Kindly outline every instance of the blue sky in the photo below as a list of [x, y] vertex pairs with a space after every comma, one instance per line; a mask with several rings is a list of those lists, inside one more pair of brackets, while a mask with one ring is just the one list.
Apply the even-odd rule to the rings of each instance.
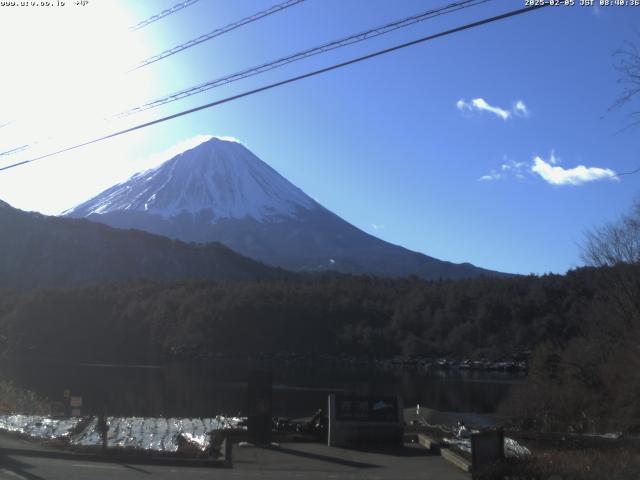
[[[640, 7], [551, 7], [424, 44], [152, 127], [131, 135], [0, 174], [0, 198], [20, 208], [54, 214], [73, 206], [158, 159], [155, 155], [199, 134], [234, 136], [293, 183], [354, 225], [383, 239], [448, 261], [467, 261], [486, 268], [519, 273], [563, 272], [580, 265], [579, 247], [584, 231], [626, 211], [637, 194], [640, 175], [613, 180], [610, 173], [637, 169], [638, 130], [623, 131], [630, 109], [606, 113], [621, 90], [611, 56], [640, 26]], [[422, 0], [310, 0], [130, 74], [122, 74], [127, 65], [277, 3], [272, 1], [206, 0], [131, 34], [125, 27], [174, 4], [175, 0], [146, 2], [93, 0], [85, 7], [57, 9], [53, 13], [19, 9], [1, 13], [0, 40], [26, 45], [10, 58], [1, 53], [8, 73], [3, 73], [4, 94], [0, 94], [0, 122], [19, 119], [0, 131], [0, 148], [49, 135], [55, 139], [0, 162], [4, 164], [59, 145], [90, 137], [95, 132], [152, 119], [355, 56], [519, 7], [521, 2], [497, 0], [213, 90], [111, 124], [96, 126], [88, 120], [192, 85], [446, 3]], [[34, 17], [43, 23], [33, 39]]]

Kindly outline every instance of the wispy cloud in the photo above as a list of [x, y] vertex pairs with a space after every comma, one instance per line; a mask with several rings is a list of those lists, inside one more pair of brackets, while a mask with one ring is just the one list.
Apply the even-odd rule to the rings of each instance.
[[504, 163], [501, 164], [501, 169], [502, 171], [506, 171], [517, 172], [522, 170], [527, 165], [526, 162], [519, 162], [509, 159], [506, 156], [502, 158]]
[[385, 228], [384, 225], [372, 223], [370, 225], [373, 230], [380, 230]]
[[521, 117], [528, 117], [530, 113], [524, 101], [518, 100], [514, 103], [513, 107], [509, 110], [490, 104], [483, 98], [476, 98], [467, 103], [464, 99], [457, 100], [456, 105], [457, 109], [463, 112], [484, 111], [491, 113], [501, 118], [505, 121], [510, 119], [514, 116]]
[[562, 186], [567, 185], [579, 185], [590, 182], [602, 180], [610, 180], [619, 181], [619, 179], [614, 171], [608, 168], [594, 167], [587, 167], [583, 165], [579, 165], [575, 167], [566, 169], [557, 165], [557, 160], [552, 152], [548, 161], [538, 156], [534, 157], [530, 171], [540, 176], [543, 180], [552, 185]]
[[518, 100], [515, 104], [513, 108], [513, 112], [517, 115], [523, 117], [528, 117], [529, 115], [529, 111], [526, 105], [522, 100]]
[[507, 120], [511, 116], [510, 112], [499, 107], [490, 105], [482, 98], [472, 99], [472, 104], [476, 109], [490, 112], [502, 118], [503, 120]]
[[457, 109], [461, 111], [470, 110], [472, 109], [471, 105], [467, 103], [462, 99], [459, 99], [456, 103], [456, 105]]
[[505, 177], [504, 176], [504, 175], [498, 172], [493, 171], [490, 173], [482, 176], [477, 179], [480, 181], [486, 182], [499, 180]]
[[503, 161], [498, 170], [494, 169], [488, 174], [481, 176], [478, 180], [483, 182], [500, 180], [508, 178], [512, 176], [520, 180], [524, 178], [524, 173], [526, 170], [527, 166], [526, 162], [517, 162], [504, 156]]
[[551, 185], [560, 186], [572, 185], [576, 186], [586, 183], [601, 180], [609, 180], [618, 181], [619, 179], [612, 169], [597, 167], [588, 167], [581, 165], [571, 168], [565, 168], [558, 165], [561, 161], [552, 150], [547, 160], [539, 156], [534, 156], [531, 162], [518, 162], [504, 157], [499, 169], [495, 169], [485, 175], [481, 176], [478, 180], [484, 182], [515, 178], [520, 181], [528, 177], [540, 178]]
[[494, 114], [505, 120], [509, 119], [511, 115], [510, 112], [499, 107], [493, 106], [491, 105], [482, 98], [475, 98], [468, 103], [462, 99], [458, 100], [456, 104], [457, 108], [461, 111], [471, 111], [475, 110], [480, 111], [486, 111]]

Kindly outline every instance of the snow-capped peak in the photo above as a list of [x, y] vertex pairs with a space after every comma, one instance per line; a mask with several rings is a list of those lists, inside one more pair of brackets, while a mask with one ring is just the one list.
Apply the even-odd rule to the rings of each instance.
[[205, 211], [211, 211], [213, 222], [226, 218], [252, 218], [258, 221], [275, 221], [279, 218], [295, 216], [299, 209], [314, 209], [319, 207], [317, 203], [267, 165], [235, 139], [212, 137], [198, 145], [179, 154], [157, 167], [134, 175], [130, 179], [107, 190], [90, 200], [70, 210], [64, 214], [78, 217], [124, 210], [146, 212], [168, 218], [185, 213], [195, 214]]

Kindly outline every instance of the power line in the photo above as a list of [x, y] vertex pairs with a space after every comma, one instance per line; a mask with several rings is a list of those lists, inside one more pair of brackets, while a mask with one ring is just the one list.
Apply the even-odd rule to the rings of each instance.
[[164, 51], [158, 54], [148, 58], [142, 61], [135, 67], [132, 70], [138, 69], [180, 52], [199, 44], [229, 32], [247, 24], [251, 23], [300, 3], [305, 0], [286, 0], [286, 1], [227, 25], [216, 29], [208, 33]]
[[21, 146], [17, 147], [11, 149], [0, 153], [0, 156], [11, 155], [16, 154], [27, 149], [31, 145], [26, 144]]
[[131, 127], [91, 140], [81, 143], [31, 159], [0, 167], [0, 171], [3, 171], [86, 146], [173, 119], [202, 110], [210, 108], [294, 82], [315, 76], [347, 66], [415, 45], [498, 21], [540, 9], [550, 4], [541, 4], [511, 11], [464, 25], [381, 50], [340, 63], [293, 77], [203, 105]]
[[185, 89], [136, 107], [115, 116], [120, 117], [138, 113], [153, 108], [233, 82], [275, 69], [283, 66], [312, 56], [356, 43], [400, 29], [428, 19], [451, 13], [488, 2], [493, 0], [466, 0], [453, 3], [377, 27], [330, 42], [263, 64]]
[[130, 27], [130, 30], [134, 31], [142, 28], [150, 24], [167, 16], [190, 6], [198, 2], [200, 0], [187, 0], [177, 4], [172, 7], [152, 16], [145, 20], [140, 22], [135, 25]]
[[[182, 44], [140, 62], [133, 70], [143, 67], [203, 42], [224, 34], [245, 25], [256, 21], [302, 2], [306, 0], [288, 0], [283, 2], [249, 16]], [[190, 0], [177, 4], [170, 8], [141, 22], [130, 29], [136, 30], [146, 25], [194, 4], [200, 0]], [[0, 156], [17, 154], [30, 147], [26, 144], [25, 146], [0, 153]], [[1, 128], [13, 122], [8, 122], [4, 124], [0, 124]], [[123, 116], [123, 113], [115, 116]]]
[[632, 171], [620, 173], [617, 173], [611, 176], [612, 178], [623, 176], [636, 174], [636, 173], [640, 172], [640, 167]]

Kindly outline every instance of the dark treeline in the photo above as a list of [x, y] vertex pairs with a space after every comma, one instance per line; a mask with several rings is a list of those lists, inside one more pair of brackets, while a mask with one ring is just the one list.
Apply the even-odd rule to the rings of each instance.
[[386, 357], [399, 355], [444, 356], [497, 359], [520, 355], [547, 340], [559, 344], [577, 335], [583, 327], [584, 319], [600, 289], [597, 272], [592, 269], [580, 269], [563, 276], [555, 275], [428, 282], [414, 278], [397, 280], [350, 276], [329, 276], [282, 282], [187, 282], [171, 284], [131, 283], [72, 289], [49, 289], [17, 294], [5, 292], [0, 298], [0, 349], [7, 356], [32, 356], [80, 361], [160, 361], [182, 356], [286, 352], [367, 355]]
[[586, 308], [581, 310], [579, 327], [574, 334], [562, 340], [552, 337], [536, 346], [529, 362], [529, 375], [526, 385], [514, 391], [511, 398], [503, 408], [503, 412], [514, 417], [517, 425], [525, 429], [584, 432], [627, 432], [640, 433], [640, 265], [636, 263], [591, 269], [598, 288]]
[[187, 281], [173, 284], [138, 282], [71, 289], [54, 289], [0, 293], [0, 353], [6, 357], [51, 359], [78, 362], [157, 362], [222, 355], [285, 353], [367, 356], [376, 357], [407, 356], [500, 359], [516, 358], [531, 353], [529, 378], [502, 410], [525, 428], [549, 430], [599, 430], [610, 428], [626, 429], [640, 423], [640, 321], [640, 266], [620, 264], [614, 267], [583, 268], [559, 275], [441, 281], [328, 275], [292, 280], [261, 282], [231, 282]]

